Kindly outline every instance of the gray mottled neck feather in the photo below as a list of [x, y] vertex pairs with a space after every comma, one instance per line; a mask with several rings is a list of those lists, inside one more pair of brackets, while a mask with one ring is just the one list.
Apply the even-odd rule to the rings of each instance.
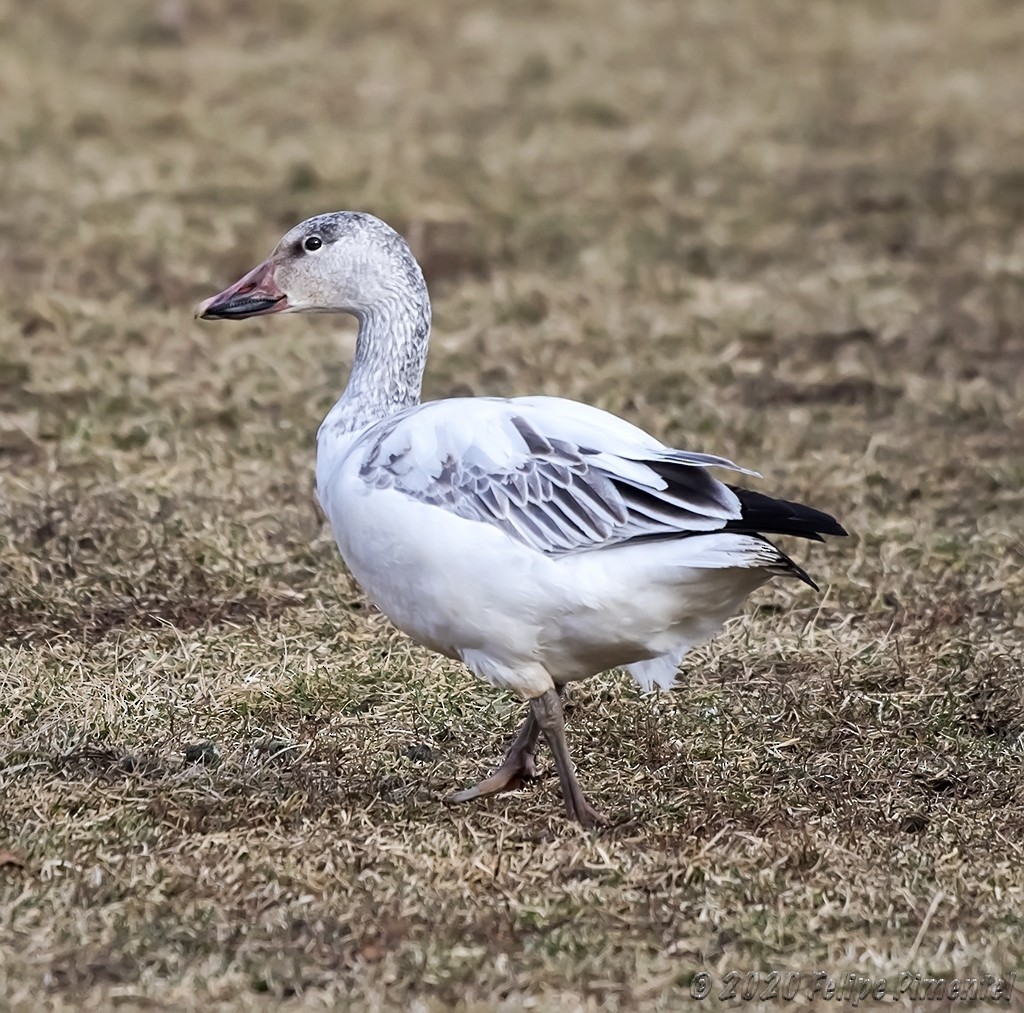
[[387, 294], [358, 314], [359, 328], [353, 365], [346, 391], [323, 420], [318, 437], [359, 432], [371, 424], [419, 402], [428, 346], [431, 318], [429, 296], [420, 269], [410, 254], [406, 253], [407, 260], [392, 278]]

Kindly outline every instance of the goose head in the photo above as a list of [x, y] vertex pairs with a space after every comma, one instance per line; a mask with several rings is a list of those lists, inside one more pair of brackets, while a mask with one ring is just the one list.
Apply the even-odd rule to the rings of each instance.
[[269, 257], [223, 291], [201, 302], [194, 312], [199, 319], [240, 319], [273, 313], [330, 312], [349, 313], [361, 319], [411, 285], [414, 290], [423, 286], [421, 273], [403, 238], [382, 220], [366, 213], [345, 211], [312, 216], [285, 233]]

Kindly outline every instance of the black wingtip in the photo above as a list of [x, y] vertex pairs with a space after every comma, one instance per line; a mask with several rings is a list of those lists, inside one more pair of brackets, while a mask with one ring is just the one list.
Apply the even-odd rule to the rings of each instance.
[[777, 572], [789, 576], [794, 576], [816, 591], [820, 591], [819, 587], [803, 567], [798, 564], [787, 554], [766, 539], [765, 540], [779, 556], [779, 566]]
[[803, 582], [812, 588], [816, 592], [820, 592], [820, 588], [817, 584], [802, 567], [794, 564], [794, 571], [796, 576]]
[[773, 498], [752, 490], [729, 486], [740, 500], [742, 517], [727, 523], [726, 528], [760, 533], [792, 535], [815, 541], [824, 541], [824, 536], [848, 536], [845, 529], [832, 515], [800, 503]]

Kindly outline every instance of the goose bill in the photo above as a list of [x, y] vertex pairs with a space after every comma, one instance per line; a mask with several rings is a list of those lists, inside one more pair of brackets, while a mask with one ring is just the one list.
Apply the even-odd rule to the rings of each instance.
[[288, 308], [288, 302], [285, 294], [277, 285], [274, 279], [274, 263], [268, 260], [255, 268], [230, 287], [200, 303], [195, 310], [195, 316], [200, 319], [243, 319], [254, 316], [280, 312]]

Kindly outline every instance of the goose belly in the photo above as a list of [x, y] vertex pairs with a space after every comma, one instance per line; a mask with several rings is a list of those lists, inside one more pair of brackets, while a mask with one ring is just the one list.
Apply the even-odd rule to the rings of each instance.
[[521, 663], [535, 660], [541, 616], [547, 603], [543, 601], [544, 571], [552, 562], [485, 524], [473, 522], [389, 489], [366, 489], [357, 486], [332, 504], [327, 513], [342, 556], [359, 585], [397, 627], [422, 644], [451, 657], [461, 657], [467, 652], [485, 650]]
[[488, 524], [471, 521], [389, 489], [369, 489], [354, 481], [327, 512], [343, 558], [360, 586], [397, 627], [431, 649], [466, 662], [476, 674], [495, 685], [533, 697], [557, 682], [577, 681], [608, 669], [667, 656], [679, 657], [687, 648], [714, 635], [750, 592], [771, 576], [764, 568], [736, 566], [705, 567], [692, 565], [697, 542], [686, 539], [612, 548], [553, 559], [526, 547]]

